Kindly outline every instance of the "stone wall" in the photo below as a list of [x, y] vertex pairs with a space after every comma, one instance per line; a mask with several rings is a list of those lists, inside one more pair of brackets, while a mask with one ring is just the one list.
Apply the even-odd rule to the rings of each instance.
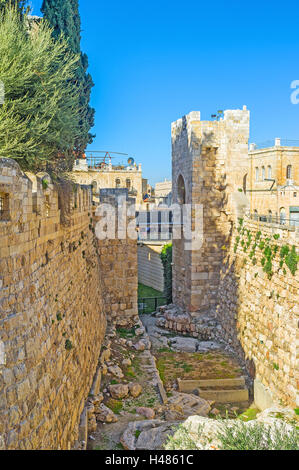
[[[113, 308], [115, 316], [137, 296], [137, 288], [129, 278], [126, 289], [132, 289], [132, 296], [124, 296], [124, 291], [121, 287], [124, 273], [128, 274], [128, 264], [130, 256], [137, 259], [137, 247], [132, 244], [133, 255], [123, 239], [117, 249], [109, 242], [102, 244], [95, 237], [93, 211], [90, 188], [76, 186], [70, 191], [65, 188], [58, 191], [47, 174], [25, 176], [14, 161], [9, 159], [0, 159], [0, 194], [5, 202], [5, 210], [1, 211], [0, 230], [0, 449], [70, 449], [78, 440], [78, 424], [96, 371], [103, 338], [106, 330], [106, 315], [111, 299], [110, 291], [114, 289]], [[113, 271], [125, 264], [122, 276], [113, 279]], [[111, 281], [107, 288], [107, 277]]]
[[[101, 204], [108, 204], [115, 209], [115, 239], [106, 239], [97, 241], [99, 249], [100, 259], [100, 267], [103, 274], [103, 284], [105, 291], [104, 299], [107, 318], [118, 325], [123, 326], [133, 324], [138, 321], [138, 272], [137, 249], [137, 231], [134, 232], [135, 208], [135, 200], [128, 197], [128, 189], [104, 189], [100, 191], [100, 198]], [[132, 233], [136, 238], [131, 238], [125, 233], [118, 233], [118, 220], [120, 220], [118, 213], [118, 199], [122, 197], [127, 210], [131, 205], [131, 213], [124, 224], [127, 228], [131, 223], [132, 229]], [[101, 218], [96, 211], [95, 221], [99, 221]]]
[[[200, 112], [192, 112], [172, 124], [173, 195], [173, 202], [183, 204], [189, 204], [194, 211], [196, 205], [202, 205], [203, 219], [198, 221], [203, 233], [203, 242], [201, 248], [190, 251], [185, 249], [183, 240], [173, 240], [173, 281], [174, 303], [198, 317], [217, 303], [217, 292], [219, 281], [219, 274], [223, 256], [221, 248], [229, 238], [232, 220], [235, 215], [236, 199], [238, 200], [237, 207], [248, 203], [245, 197], [242, 202], [242, 196], [238, 189], [242, 187], [243, 177], [248, 171], [249, 112], [245, 106], [243, 110], [228, 110], [224, 112], [224, 118], [219, 121], [201, 121]], [[192, 223], [193, 231], [196, 221], [196, 216], [193, 214]]]
[[[298, 242], [295, 231], [269, 224], [250, 221], [245, 219], [242, 228], [237, 223], [233, 231], [231, 243], [227, 250], [221, 274], [221, 279], [219, 287], [219, 303], [217, 309], [217, 317], [222, 327], [221, 335], [247, 362], [248, 368], [256, 383], [263, 388], [264, 397], [268, 395], [268, 403], [272, 400], [276, 402], [281, 401], [292, 406], [298, 406], [299, 374], [298, 326], [299, 316], [299, 278], [298, 271], [293, 275], [285, 264], [280, 268], [280, 251], [282, 246], [296, 247], [298, 254]], [[259, 247], [259, 242], [264, 242], [273, 248], [277, 244], [278, 250], [272, 264], [273, 275], [270, 280], [264, 270], [261, 261], [264, 255]], [[258, 386], [254, 397], [258, 405], [263, 406], [260, 390]], [[251, 245], [246, 250], [246, 244], [248, 240], [248, 232], [252, 237]], [[258, 245], [254, 255], [251, 254], [255, 243]], [[258, 233], [258, 242], [255, 241]]]

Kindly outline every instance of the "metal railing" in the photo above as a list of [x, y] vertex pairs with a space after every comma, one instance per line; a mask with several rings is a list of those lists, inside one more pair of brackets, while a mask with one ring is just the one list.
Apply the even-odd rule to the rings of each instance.
[[254, 213], [252, 215], [252, 212], [249, 216], [250, 219], [254, 221], [264, 222], [266, 223], [277, 224], [282, 226], [299, 228], [299, 219], [293, 218], [286, 218], [283, 216], [270, 215], [270, 214], [266, 215], [262, 215]]
[[280, 139], [279, 145], [275, 145], [275, 140], [270, 140], [258, 143], [251, 144], [255, 147], [251, 150], [256, 150], [270, 148], [277, 146], [275, 147], [299, 147], [299, 140], [293, 139]]
[[157, 311], [159, 307], [166, 304], [166, 298], [163, 296], [159, 297], [146, 297], [138, 298], [138, 310], [139, 314], [149, 314]]

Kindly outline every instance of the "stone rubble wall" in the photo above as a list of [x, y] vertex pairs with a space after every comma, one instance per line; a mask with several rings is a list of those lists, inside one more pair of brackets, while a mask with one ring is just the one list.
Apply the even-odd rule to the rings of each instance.
[[[291, 247], [295, 244], [298, 254], [298, 240], [294, 231], [264, 223], [260, 223], [245, 219], [244, 228], [249, 230], [254, 241], [257, 232], [262, 232], [261, 240], [270, 239], [272, 246], [276, 244], [279, 249], [273, 264], [273, 277], [269, 280], [260, 263], [262, 256], [260, 249], [256, 249], [256, 266], [249, 257], [250, 248], [245, 252], [240, 242], [235, 253], [236, 238], [240, 235], [237, 223], [234, 227], [231, 244], [228, 248], [222, 269], [219, 290], [219, 303], [217, 309], [217, 318], [221, 325], [221, 337], [233, 347], [246, 362], [250, 373], [261, 384], [274, 402], [282, 402], [293, 407], [298, 406], [299, 374], [298, 324], [299, 318], [299, 271], [293, 276], [285, 264], [286, 274], [279, 266], [281, 246], [287, 245]], [[272, 239], [274, 234], [280, 234], [279, 240]]]
[[[69, 199], [65, 199], [64, 203], [69, 204], [70, 214], [67, 225], [61, 223], [62, 208], [58, 193], [47, 174], [25, 175], [14, 160], [0, 158], [0, 196], [5, 197], [7, 211], [0, 218], [0, 449], [71, 449], [79, 439], [79, 423], [96, 371], [106, 329], [106, 320], [113, 280], [112, 272], [117, 265], [125, 264], [127, 273], [128, 259], [132, 256], [137, 258], [137, 246], [128, 245], [124, 239], [117, 253], [107, 242], [104, 247], [95, 239], [94, 229], [95, 221], [91, 198], [91, 188], [76, 185]], [[123, 301], [123, 291], [117, 284], [123, 280], [116, 278], [114, 284], [114, 305], [122, 310], [122, 303], [129, 304], [129, 295]], [[105, 284], [108, 275], [111, 280], [108, 290]], [[133, 283], [129, 282], [127, 288], [133, 288]]]

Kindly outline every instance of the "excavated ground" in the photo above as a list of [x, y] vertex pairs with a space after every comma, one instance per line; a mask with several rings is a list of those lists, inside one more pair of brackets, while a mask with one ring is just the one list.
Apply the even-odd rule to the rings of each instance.
[[[124, 449], [124, 432], [132, 428], [131, 435], [131, 440], [142, 440], [142, 432], [147, 424], [156, 426], [154, 420], [162, 421], [166, 427], [183, 421], [189, 416], [199, 414], [203, 416], [215, 417], [217, 415], [235, 417], [248, 409], [250, 403], [221, 403], [207, 402], [191, 394], [180, 394], [177, 390], [177, 379], [198, 379], [231, 378], [240, 377], [244, 372], [234, 357], [226, 351], [221, 346], [214, 343], [206, 343], [202, 352], [196, 350], [190, 352], [178, 349], [186, 344], [188, 349], [190, 343], [191, 347], [196, 340], [178, 336], [155, 326], [156, 318], [150, 315], [142, 315], [141, 320], [146, 330], [145, 334], [136, 337], [135, 330], [118, 329], [111, 337], [111, 355], [105, 364], [108, 370], [102, 379], [103, 404], [113, 411], [118, 422], [108, 423], [98, 422], [96, 431], [89, 434], [88, 449], [103, 450], [111, 450]], [[120, 399], [113, 399], [109, 392], [109, 385], [136, 383], [141, 384], [142, 392], [136, 399], [130, 396]], [[154, 419], [148, 420], [136, 412], [138, 407], [144, 407], [154, 411]], [[164, 404], [157, 384], [162, 380], [168, 399], [168, 404]], [[144, 351], [136, 351], [134, 344], [141, 340], [147, 343], [150, 338], [150, 343]], [[123, 375], [119, 377], [109, 371], [109, 368], [119, 366]], [[124, 359], [131, 360], [131, 365], [122, 365]], [[155, 436], [145, 434], [146, 439], [153, 437], [153, 447]], [[175, 339], [179, 338], [179, 343], [174, 343]]]

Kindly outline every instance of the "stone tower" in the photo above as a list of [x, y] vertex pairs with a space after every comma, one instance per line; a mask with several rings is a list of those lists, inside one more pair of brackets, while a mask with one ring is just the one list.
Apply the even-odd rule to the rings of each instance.
[[217, 304], [217, 292], [223, 255], [231, 232], [232, 220], [247, 209], [248, 202], [246, 196], [246, 179], [249, 168], [248, 162], [249, 112], [245, 105], [242, 110], [226, 110], [220, 120], [212, 121], [200, 121], [200, 112], [192, 112], [172, 124], [172, 154], [173, 202], [181, 204], [190, 204], [192, 208], [192, 225], [194, 230], [196, 221], [194, 210], [196, 204], [202, 205], [201, 229], [202, 233], [202, 243], [200, 249], [186, 250], [185, 239], [174, 240], [173, 247], [173, 280], [174, 304], [195, 316], [209, 311]]

